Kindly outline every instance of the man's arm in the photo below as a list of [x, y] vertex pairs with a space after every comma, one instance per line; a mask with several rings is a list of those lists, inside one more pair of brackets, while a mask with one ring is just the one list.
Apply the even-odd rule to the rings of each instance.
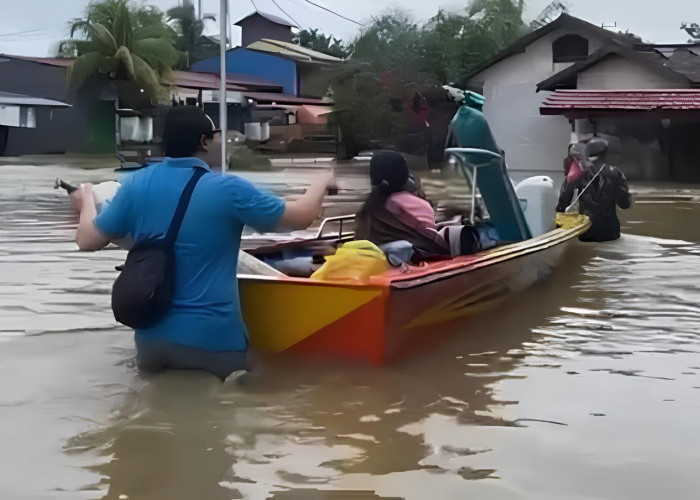
[[565, 212], [567, 207], [570, 205], [573, 199], [574, 189], [574, 185], [570, 184], [565, 180], [562, 185], [560, 191], [556, 212]]
[[288, 229], [306, 229], [320, 214], [325, 193], [327, 188], [331, 187], [334, 181], [334, 177], [332, 173], [324, 173], [315, 178], [304, 194], [297, 199], [285, 202], [285, 209], [278, 226]]
[[632, 196], [629, 190], [626, 178], [622, 172], [616, 168], [616, 193], [615, 195], [617, 204], [620, 208], [625, 209], [630, 208], [632, 204]]
[[78, 246], [81, 251], [95, 251], [104, 248], [111, 240], [99, 231], [95, 225], [94, 220], [96, 216], [96, 208], [92, 188], [92, 184], [87, 184], [83, 184], [79, 187], [81, 202], [80, 217], [75, 239]]

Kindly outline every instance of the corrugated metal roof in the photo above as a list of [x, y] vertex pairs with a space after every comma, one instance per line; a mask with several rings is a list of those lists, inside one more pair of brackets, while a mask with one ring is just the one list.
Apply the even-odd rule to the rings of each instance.
[[[173, 71], [173, 75], [177, 86], [189, 88], [218, 90], [219, 86], [219, 77], [217, 73], [186, 71]], [[283, 85], [252, 75], [227, 72], [227, 86], [228, 90], [238, 90], [281, 89]]]
[[301, 54], [297, 52], [289, 50], [283, 47], [260, 40], [246, 46], [246, 48], [252, 50], [274, 54], [297, 61], [307, 62], [309, 63], [314, 62], [310, 56]]
[[293, 95], [281, 93], [248, 92], [244, 92], [243, 95], [251, 99], [261, 102], [269, 103], [271, 102], [289, 104], [301, 104], [324, 105], [331, 105], [332, 103], [325, 102], [321, 99], [298, 97]]
[[71, 105], [63, 102], [47, 99], [34, 97], [21, 94], [0, 91], [0, 105], [29, 106], [65, 107], [71, 107]]
[[24, 60], [54, 66], [64, 67], [68, 67], [72, 65], [76, 58], [61, 58], [39, 57], [21, 56], [5, 54], [0, 54], [0, 57], [7, 57], [7, 58]]
[[700, 89], [670, 89], [666, 90], [557, 90], [545, 98], [540, 109], [540, 115], [564, 115], [615, 114], [635, 112], [658, 112], [671, 114], [679, 112], [700, 111]]
[[344, 61], [344, 59], [329, 55], [294, 43], [271, 39], [263, 38], [261, 41], [284, 48], [290, 51], [298, 53], [309, 57], [313, 60], [318, 61], [339, 63]]
[[346, 60], [339, 58], [288, 42], [264, 38], [249, 45], [245, 48], [263, 52], [271, 53], [297, 61], [308, 63], [341, 63]]
[[[220, 79], [218, 75], [207, 73], [199, 73], [180, 71], [173, 71], [174, 82], [176, 86], [185, 88], [196, 89], [219, 90], [220, 86]], [[236, 91], [248, 90], [245, 87], [237, 85], [233, 80], [227, 78], [227, 90]]]

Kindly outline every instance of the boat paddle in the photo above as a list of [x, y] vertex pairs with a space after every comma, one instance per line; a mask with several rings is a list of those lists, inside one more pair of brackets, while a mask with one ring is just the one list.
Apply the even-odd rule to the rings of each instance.
[[565, 213], [569, 213], [573, 212], [573, 207], [578, 201], [582, 195], [600, 173], [607, 165], [603, 164], [593, 177], [588, 183], [576, 196], [570, 205], [565, 208]]

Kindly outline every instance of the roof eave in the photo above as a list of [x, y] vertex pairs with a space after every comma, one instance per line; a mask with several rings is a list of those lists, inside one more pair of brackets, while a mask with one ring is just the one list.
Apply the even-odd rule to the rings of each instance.
[[622, 43], [622, 38], [607, 30], [598, 27], [586, 21], [562, 12], [559, 17], [550, 23], [538, 29], [523, 36], [504, 49], [499, 52], [492, 58], [467, 76], [464, 81], [469, 81], [492, 66], [511, 56], [524, 52], [529, 45], [551, 32], [563, 27], [567, 24], [573, 23], [583, 30], [594, 32], [599, 35], [604, 36], [610, 40], [618, 40]]

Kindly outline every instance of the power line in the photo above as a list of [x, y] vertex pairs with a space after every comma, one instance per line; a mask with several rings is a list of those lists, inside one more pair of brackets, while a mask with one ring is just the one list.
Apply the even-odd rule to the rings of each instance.
[[324, 6], [318, 4], [310, 0], [303, 0], [308, 3], [317, 7], [333, 14], [339, 17], [356, 24], [360, 26], [364, 26], [365, 25], [361, 23], [340, 14]]
[[7, 33], [0, 33], [0, 38], [7, 38], [14, 37], [18, 39], [23, 39], [39, 37], [43, 37], [57, 32], [61, 28], [55, 27], [50, 27], [48, 28], [39, 28], [20, 31]]
[[[290, 18], [290, 20], [297, 24], [297, 27], [302, 28], [300, 24], [290, 15], [279, 6], [275, 0], [271, 1], [276, 5], [279, 10], [283, 12], [286, 16]], [[254, 0], [250, 0], [256, 12], [260, 12]]]
[[277, 2], [276, 0], [272, 0], [272, 1], [277, 8], [282, 12], [297, 25], [298, 28], [304, 29], [302, 25], [299, 23], [290, 15], [283, 9], [281, 7]]

